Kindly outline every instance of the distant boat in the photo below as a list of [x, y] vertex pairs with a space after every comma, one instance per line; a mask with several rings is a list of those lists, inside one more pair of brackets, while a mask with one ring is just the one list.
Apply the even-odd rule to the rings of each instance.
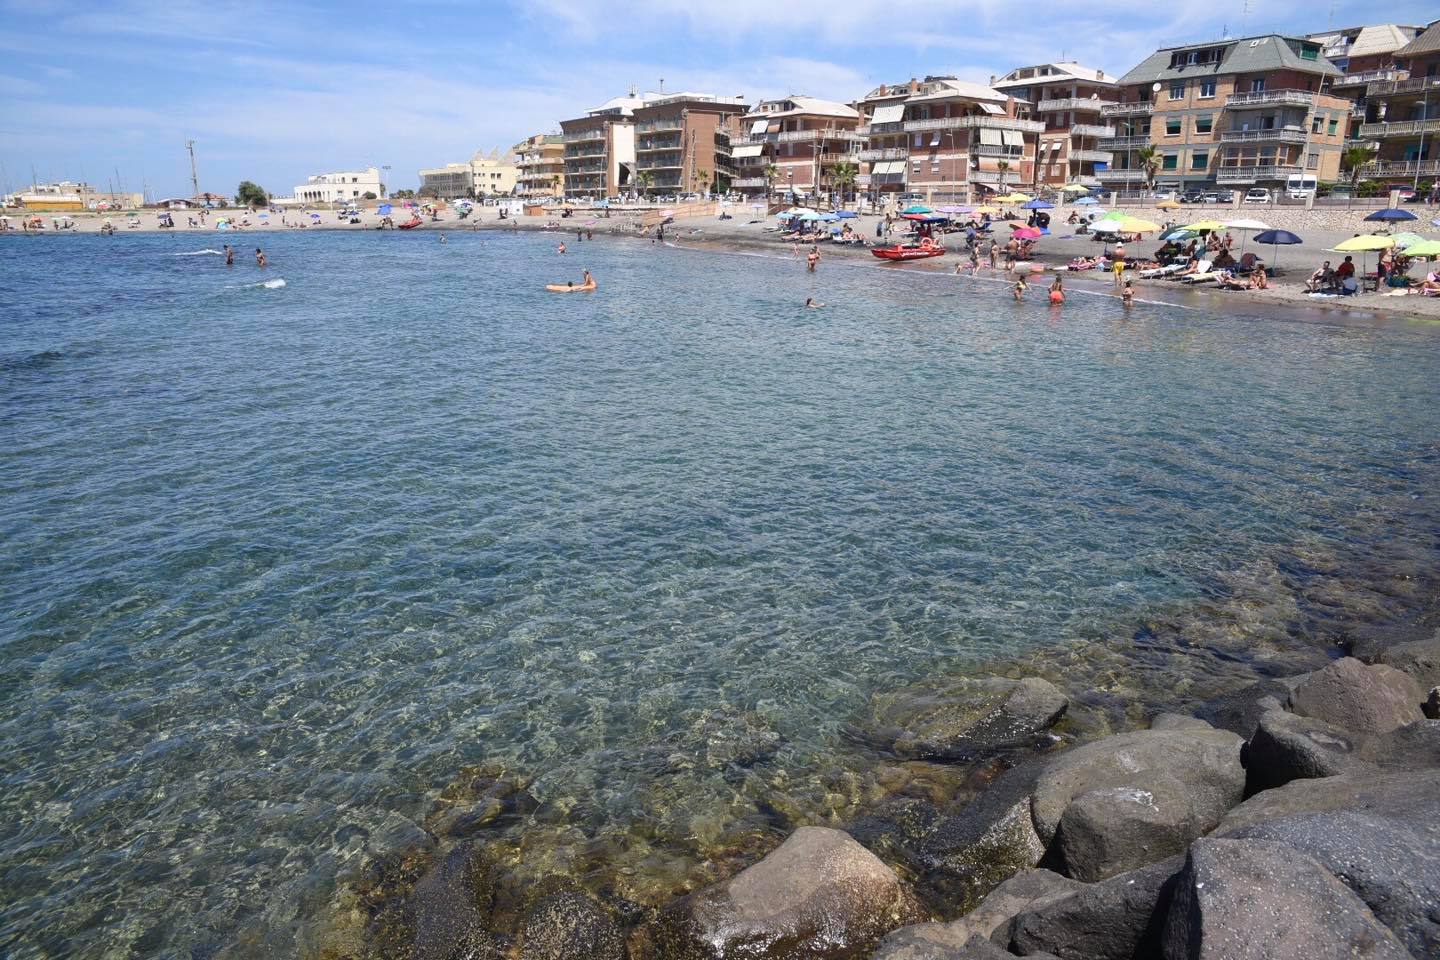
[[881, 259], [895, 261], [905, 261], [941, 256], [947, 251], [943, 245], [927, 238], [916, 244], [894, 244], [886, 246], [872, 247], [871, 251], [874, 256]]

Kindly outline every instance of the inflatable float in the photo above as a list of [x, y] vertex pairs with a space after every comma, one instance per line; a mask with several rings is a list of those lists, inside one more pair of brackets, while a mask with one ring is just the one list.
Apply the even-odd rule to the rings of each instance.
[[550, 292], [566, 293], [581, 292], [589, 292], [597, 289], [597, 285], [593, 282], [581, 285], [565, 284], [550, 284], [546, 285], [545, 289]]

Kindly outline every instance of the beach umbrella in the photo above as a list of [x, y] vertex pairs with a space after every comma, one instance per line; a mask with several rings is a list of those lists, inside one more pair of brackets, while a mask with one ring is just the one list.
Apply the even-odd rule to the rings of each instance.
[[1036, 239], [1044, 235], [1040, 229], [1026, 226], [1019, 226], [1014, 229], [1013, 237], [1020, 240]]
[[828, 222], [834, 222], [839, 220], [840, 218], [836, 213], [826, 213], [818, 216], [814, 219], [821, 221]]
[[1392, 235], [1396, 247], [1407, 250], [1411, 246], [1423, 242], [1425, 238], [1413, 232], [1400, 232]]
[[1157, 209], [1167, 210], [1180, 208], [1182, 205], [1176, 201], [1172, 200], [1164, 200], [1156, 204]]
[[922, 204], [913, 204], [903, 210], [901, 214], [928, 214], [933, 212], [932, 208]]
[[[1273, 246], [1288, 245], [1299, 245], [1304, 241], [1296, 234], [1283, 230], [1269, 230], [1256, 234], [1256, 242]], [[1275, 257], [1278, 264], [1278, 251]]]
[[1063, 186], [1060, 190], [1064, 193], [1072, 193], [1081, 194], [1088, 193], [1090, 188], [1082, 184], [1075, 183]]
[[1161, 229], [1160, 225], [1142, 219], [1125, 216], [1115, 220], [1108, 221], [1116, 223], [1119, 232], [1140, 234], [1157, 232]]
[[1257, 220], [1249, 219], [1237, 219], [1225, 223], [1224, 227], [1228, 230], [1236, 230], [1242, 232], [1242, 255], [1245, 249], [1248, 238], [1247, 234], [1253, 232], [1263, 232], [1271, 229], [1269, 225]]
[[858, 218], [859, 214], [853, 211], [844, 210], [840, 211], [836, 211], [833, 215], [835, 219], [845, 219]]
[[1075, 205], [1098, 205], [1100, 201], [1091, 196], [1078, 197], [1074, 202]]
[[994, 198], [999, 202], [1010, 203], [1023, 203], [1032, 199], [1031, 196], [1023, 193], [1013, 192], [1013, 193]]
[[1394, 246], [1394, 238], [1386, 236], [1374, 235], [1360, 235], [1348, 239], [1338, 244], [1333, 248], [1334, 252], [1366, 252], [1386, 249]]
[[992, 206], [985, 205], [974, 208], [971, 213], [980, 215], [987, 214], [993, 215], [999, 212], [998, 209]]
[[377, 213], [381, 215], [390, 215], [393, 211], [392, 204], [381, 204], [377, 209]]
[[1440, 241], [1424, 240], [1419, 243], [1412, 245], [1405, 251], [1408, 256], [1432, 259], [1440, 258]]
[[1050, 209], [1054, 207], [1054, 204], [1041, 199], [1036, 199], [1023, 203], [1022, 209], [1038, 210], [1045, 209]]
[[1201, 233], [1213, 232], [1224, 229], [1225, 225], [1217, 221], [1209, 220], [1202, 220], [1186, 225], [1186, 229]]
[[1378, 210], [1364, 218], [1365, 221], [1382, 222], [1393, 222], [1412, 221], [1418, 219], [1415, 215], [1408, 211], [1396, 208]]

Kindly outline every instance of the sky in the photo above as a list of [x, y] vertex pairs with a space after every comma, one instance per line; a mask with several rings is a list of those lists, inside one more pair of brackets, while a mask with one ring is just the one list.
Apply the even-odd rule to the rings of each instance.
[[1159, 46], [1267, 32], [1300, 33], [1379, 21], [1423, 24], [1438, 14], [1434, 1], [1396, 0], [1379, 8], [1353, 0], [1219, 0], [1213, 3], [1136, 3], [1132, 0], [1083, 0], [1063, 7], [1010, 0], [933, 0], [917, 5], [885, 0], [722, 0], [415, 0], [399, 3], [244, 0], [0, 0], [0, 188], [8, 192], [32, 181], [77, 180], [165, 197], [191, 194], [186, 140], [194, 140], [201, 190], [229, 194], [246, 178], [283, 197], [312, 173], [389, 165], [389, 188], [417, 187], [418, 169], [452, 162], [544, 132], [629, 89], [706, 92], [755, 100], [794, 93], [851, 102], [878, 84], [938, 73], [984, 82], [1018, 67], [1066, 58], [1120, 76]]

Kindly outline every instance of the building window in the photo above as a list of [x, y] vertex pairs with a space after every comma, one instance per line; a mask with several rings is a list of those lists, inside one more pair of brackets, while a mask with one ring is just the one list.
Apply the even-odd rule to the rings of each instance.
[[1318, 60], [1319, 52], [1319, 47], [1314, 45], [1304, 44], [1301, 49], [1301, 58], [1305, 60], [1314, 61]]
[[1319, 165], [1319, 153], [1309, 153], [1307, 157], [1307, 169], [1314, 170], [1318, 169]]
[[1253, 78], [1250, 84], [1251, 92], [1259, 93], [1260, 92], [1264, 92], [1266, 85], [1265, 77], [1260, 77], [1258, 78]]
[[1314, 134], [1320, 134], [1323, 121], [1323, 118], [1319, 116], [1312, 117], [1312, 127], [1311, 132]]
[[1183, 81], [1175, 81], [1170, 84], [1169, 91], [1169, 99], [1172, 101], [1184, 100], [1185, 85]]
[[1338, 119], [1333, 118], [1328, 121], [1327, 134], [1330, 136], [1336, 136], [1338, 133]]
[[1182, 129], [1182, 120], [1176, 117], [1166, 119], [1166, 136], [1177, 136], [1181, 135]]
[[1202, 80], [1199, 85], [1199, 99], [1211, 99], [1215, 97], [1216, 93], [1216, 81], [1212, 79], [1208, 80]]
[[1192, 154], [1191, 170], [1202, 170], [1208, 169], [1208, 151], [1194, 151]]
[[1210, 134], [1213, 129], [1213, 115], [1202, 115], [1196, 117], [1195, 124], [1195, 129], [1197, 134]]
[[1163, 158], [1162, 165], [1162, 169], [1168, 171], [1178, 170], [1178, 154], [1166, 154]]

